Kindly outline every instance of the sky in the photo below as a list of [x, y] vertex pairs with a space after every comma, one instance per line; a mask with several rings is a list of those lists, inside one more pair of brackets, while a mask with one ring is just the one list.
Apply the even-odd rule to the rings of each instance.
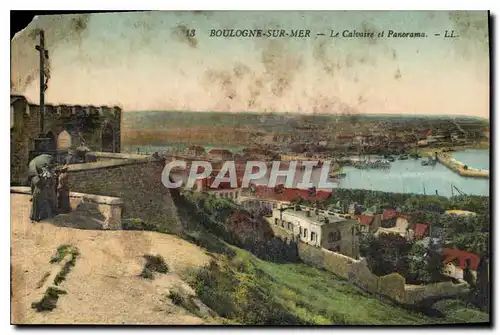
[[[11, 92], [25, 95], [33, 103], [39, 102], [37, 31], [43, 28], [49, 55], [50, 78], [45, 102], [56, 104], [120, 105], [126, 111], [169, 110], [241, 112], [316, 113], [342, 114], [359, 113], [423, 114], [428, 115], [465, 115], [489, 118], [489, 71], [488, 12], [388, 11], [233, 12], [160, 12], [109, 13], [42, 16], [36, 18], [11, 40]], [[284, 29], [286, 33], [294, 29], [310, 29], [312, 37], [308, 38], [283, 37], [279, 38], [249, 37], [218, 38], [209, 36], [212, 29]], [[331, 29], [342, 34], [343, 30], [378, 33], [384, 31], [384, 37], [366, 38], [329, 37]], [[419, 32], [427, 34], [427, 38], [391, 38], [387, 36], [389, 29], [398, 32]], [[443, 38], [446, 30], [459, 36], [454, 38]], [[196, 35], [188, 38], [186, 29], [196, 29]]]

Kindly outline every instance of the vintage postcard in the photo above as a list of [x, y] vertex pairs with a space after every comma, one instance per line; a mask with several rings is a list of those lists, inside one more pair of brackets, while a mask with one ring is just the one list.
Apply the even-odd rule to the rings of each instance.
[[490, 324], [490, 17], [488, 11], [146, 11], [39, 15], [15, 33], [11, 41], [10, 131], [11, 137], [11, 324], [212, 325], [405, 325]]

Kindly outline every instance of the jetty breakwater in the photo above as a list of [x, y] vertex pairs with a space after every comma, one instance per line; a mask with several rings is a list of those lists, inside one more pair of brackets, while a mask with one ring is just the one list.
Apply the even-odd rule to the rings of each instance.
[[[465, 164], [453, 158], [451, 154], [443, 152], [437, 152], [437, 158], [438, 162], [442, 164], [451, 170], [464, 177], [478, 178], [482, 178], [489, 179], [489, 170], [476, 169]], [[435, 153], [428, 153], [429, 157], [434, 157]]]

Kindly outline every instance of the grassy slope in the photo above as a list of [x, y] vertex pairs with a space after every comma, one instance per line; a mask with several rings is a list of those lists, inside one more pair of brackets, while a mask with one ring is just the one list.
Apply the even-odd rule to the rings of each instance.
[[385, 302], [340, 278], [326, 271], [318, 269], [302, 263], [296, 264], [291, 263], [281, 264], [263, 261], [246, 251], [237, 248], [236, 258], [231, 262], [243, 262], [248, 272], [259, 273], [254, 277], [260, 285], [266, 287], [280, 305], [301, 320], [314, 324], [386, 325], [408, 325], [446, 323], [465, 322], [488, 322], [488, 314], [467, 307], [458, 301], [441, 301], [438, 307], [446, 317], [442, 318], [432, 317], [406, 309], [389, 302]]
[[[281, 264], [264, 261], [241, 249], [230, 246], [237, 254], [230, 260], [224, 257], [217, 262], [228, 269], [222, 276], [236, 279], [237, 284], [232, 287], [222, 285], [215, 289], [195, 285], [198, 292], [205, 292], [212, 297], [214, 292], [218, 292], [227, 299], [231, 299], [233, 305], [242, 305], [254, 296], [241, 294], [242, 291], [247, 291], [249, 287], [257, 287], [284, 311], [297, 321], [287, 321], [282, 324], [307, 324], [330, 325], [334, 324], [343, 325], [409, 325], [466, 322], [485, 322], [489, 319], [487, 314], [466, 307], [458, 302], [447, 306], [445, 301], [441, 305], [446, 307], [439, 309], [445, 314], [444, 318], [431, 317], [424, 314], [406, 309], [367, 293], [330, 273], [302, 263], [287, 263]], [[203, 293], [200, 298], [208, 305], [216, 310], [223, 302], [219, 299], [203, 299]], [[245, 324], [254, 323], [236, 314], [229, 318], [239, 323]], [[271, 303], [258, 301], [243, 307], [244, 313], [251, 314], [247, 306], [261, 306]]]
[[449, 299], [447, 300], [442, 300], [434, 304], [434, 308], [443, 312], [446, 316], [447, 321], [451, 323], [466, 323], [485, 322], [489, 322], [489, 315], [481, 311], [467, 306], [460, 300]]
[[193, 242], [205, 248], [214, 255], [219, 265], [217, 269], [205, 269], [203, 276], [194, 276], [193, 285], [202, 301], [222, 316], [242, 324], [331, 324], [370, 325], [409, 325], [466, 322], [483, 322], [488, 320], [487, 314], [466, 307], [459, 302], [448, 306], [444, 300], [441, 304], [445, 307], [438, 308], [445, 316], [441, 318], [428, 316], [422, 313], [406, 309], [368, 293], [329, 272], [301, 263], [277, 263], [261, 260], [249, 252], [228, 244], [212, 234], [205, 231], [189, 235]]
[[257, 279], [261, 285], [265, 285], [283, 307], [301, 319], [313, 324], [354, 324], [358, 325], [365, 324], [371, 325], [376, 324], [417, 324], [433, 322], [430, 318], [424, 315], [410, 312], [402, 308], [393, 306], [380, 300], [330, 273], [302, 263], [296, 264], [279, 264], [263, 261], [243, 250], [237, 250], [237, 259], [250, 264], [256, 270], [261, 274]]

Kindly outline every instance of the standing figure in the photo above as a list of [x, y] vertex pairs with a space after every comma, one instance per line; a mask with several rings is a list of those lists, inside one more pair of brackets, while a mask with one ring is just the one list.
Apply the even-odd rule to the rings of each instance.
[[66, 165], [73, 164], [75, 160], [73, 151], [70, 149], [68, 149], [68, 152], [65, 158], [65, 163]]
[[71, 210], [69, 192], [69, 177], [67, 173], [67, 166], [63, 166], [60, 170], [60, 174], [58, 176], [57, 191], [58, 209], [58, 213], [69, 213]]
[[76, 149], [77, 158], [77, 162], [80, 163], [85, 163], [86, 161], [86, 154], [91, 151], [88, 147], [84, 141], [82, 141], [80, 146]]
[[30, 215], [30, 219], [37, 222], [45, 218], [43, 212], [44, 196], [45, 180], [42, 176], [41, 170], [37, 169], [38, 174], [31, 178], [31, 188], [32, 200], [31, 198], [32, 206]]
[[57, 207], [56, 184], [55, 186], [56, 181], [54, 173], [47, 168], [43, 168], [42, 177], [44, 179], [44, 183], [43, 194], [44, 192], [43, 200], [44, 198], [43, 205], [43, 211], [45, 218], [49, 218], [55, 215]]

